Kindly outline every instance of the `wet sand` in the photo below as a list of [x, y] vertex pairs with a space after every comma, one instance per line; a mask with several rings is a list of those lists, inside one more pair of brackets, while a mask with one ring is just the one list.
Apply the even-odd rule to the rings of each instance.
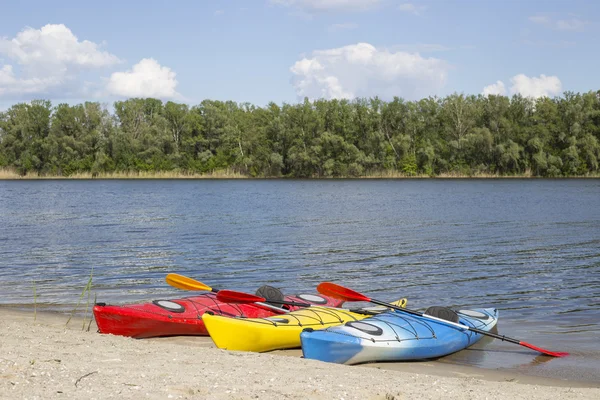
[[38, 313], [35, 322], [33, 314], [0, 306], [0, 399], [29, 398], [59, 399], [92, 398], [157, 398], [266, 399], [393, 399], [416, 398], [439, 399], [533, 399], [559, 398], [600, 399], [600, 384], [527, 376], [514, 373], [455, 365], [442, 361], [431, 361], [412, 363], [383, 363], [354, 366], [330, 364], [300, 358], [300, 350], [278, 351], [265, 354], [230, 352], [216, 349], [208, 337], [178, 337], [137, 340], [118, 336], [97, 334], [93, 322], [88, 332], [81, 319], [74, 319], [65, 327], [67, 316], [60, 314]]

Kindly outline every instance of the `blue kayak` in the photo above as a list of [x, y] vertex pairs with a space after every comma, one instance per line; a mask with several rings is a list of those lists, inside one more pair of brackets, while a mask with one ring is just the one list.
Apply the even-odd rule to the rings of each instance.
[[344, 364], [356, 364], [370, 362], [416, 360], [438, 358], [466, 348], [480, 340], [484, 336], [461, 327], [458, 324], [488, 332], [497, 325], [498, 311], [492, 308], [451, 312], [456, 320], [452, 322], [413, 315], [398, 311], [391, 311], [359, 321], [348, 322], [344, 325], [332, 327], [322, 330], [306, 330], [301, 333], [302, 352], [305, 358]]

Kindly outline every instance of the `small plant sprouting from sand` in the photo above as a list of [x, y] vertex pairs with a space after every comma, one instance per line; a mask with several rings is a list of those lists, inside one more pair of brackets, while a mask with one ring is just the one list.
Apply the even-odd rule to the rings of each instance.
[[34, 321], [36, 321], [37, 317], [37, 299], [36, 286], [36, 282], [34, 279], [33, 284], [33, 289], [34, 307]]
[[[90, 318], [87, 329], [87, 332], [91, 331], [90, 330], [93, 319], [90, 315]], [[97, 300], [97, 293], [94, 293], [94, 304], [96, 304]], [[89, 296], [88, 298], [88, 305], [89, 303]], [[86, 308], [86, 315], [87, 313], [87, 306]], [[84, 319], [84, 323], [85, 325], [85, 321]]]
[[[93, 277], [93, 266], [88, 281], [82, 292], [80, 296], [77, 304], [70, 314], [69, 318], [66, 323], [65, 326], [69, 323], [75, 313], [78, 309], [84, 296], [87, 292], [87, 301], [85, 310], [83, 320], [82, 330], [85, 330], [85, 325], [87, 317], [87, 313], [89, 308], [89, 303], [91, 294], [91, 290]], [[91, 319], [90, 322], [91, 324]], [[89, 331], [89, 326], [88, 329]]]

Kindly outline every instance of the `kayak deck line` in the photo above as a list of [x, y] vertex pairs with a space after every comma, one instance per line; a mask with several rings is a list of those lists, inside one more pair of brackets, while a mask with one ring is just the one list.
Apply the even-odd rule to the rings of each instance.
[[[317, 330], [348, 323], [358, 322], [372, 316], [371, 311], [367, 314], [358, 313], [339, 308], [311, 306], [280, 315], [257, 318], [231, 318], [204, 313], [203, 319], [206, 327], [214, 343], [218, 348], [236, 351], [243, 351], [262, 352], [301, 347], [300, 335], [304, 329], [310, 329]], [[406, 298], [396, 302], [402, 305], [406, 305]]]
[[[215, 293], [209, 292], [177, 299], [161, 299], [142, 303], [119, 305], [112, 305], [104, 303], [96, 303], [93, 308], [93, 313], [100, 333], [142, 338], [172, 336], [204, 336], [209, 335], [201, 316], [207, 312], [230, 317], [266, 317], [278, 315], [275, 311], [254, 303], [246, 304], [225, 303], [218, 300]], [[330, 306], [342, 305], [343, 301], [337, 300], [327, 296], [313, 295]], [[284, 296], [288, 300], [297, 302], [300, 298], [295, 296]], [[295, 306], [289, 306], [292, 310], [302, 308]], [[281, 308], [282, 313], [288, 310]]]
[[[390, 311], [382, 314], [364, 319], [355, 324], [351, 322], [317, 331], [304, 330], [301, 334], [302, 350], [305, 358], [345, 364], [358, 364], [368, 362], [414, 360], [436, 358], [467, 348], [482, 338], [481, 334], [439, 321], [394, 311]], [[472, 310], [478, 312], [476, 317], [470, 311], [458, 312], [460, 323], [481, 329], [490, 330], [496, 325], [498, 318], [498, 311], [492, 308]]]

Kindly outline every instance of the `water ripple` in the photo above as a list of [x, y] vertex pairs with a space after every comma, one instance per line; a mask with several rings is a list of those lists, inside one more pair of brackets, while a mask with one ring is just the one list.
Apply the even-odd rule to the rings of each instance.
[[[408, 296], [413, 308], [422, 309], [434, 304], [456, 307], [498, 307], [501, 311], [501, 329], [520, 337], [531, 337], [543, 344], [561, 348], [564, 343], [582, 357], [552, 362], [552, 371], [565, 366], [600, 370], [600, 344], [595, 340], [600, 334], [600, 180], [473, 181], [421, 180], [298, 181], [0, 181], [0, 304], [32, 304], [34, 284], [39, 297], [36, 302], [52, 310], [67, 310], [76, 303], [93, 270], [93, 289], [99, 301], [118, 303], [190, 295], [165, 285], [164, 278], [170, 271], [192, 276], [216, 287], [250, 291], [267, 282], [287, 292], [312, 291], [320, 281], [334, 281], [384, 300]], [[508, 365], [530, 364], [523, 352], [516, 351], [512, 357], [497, 357]], [[484, 345], [486, 350], [507, 354], [515, 348], [493, 341]], [[469, 362], [484, 365], [489, 361], [473, 359]]]

